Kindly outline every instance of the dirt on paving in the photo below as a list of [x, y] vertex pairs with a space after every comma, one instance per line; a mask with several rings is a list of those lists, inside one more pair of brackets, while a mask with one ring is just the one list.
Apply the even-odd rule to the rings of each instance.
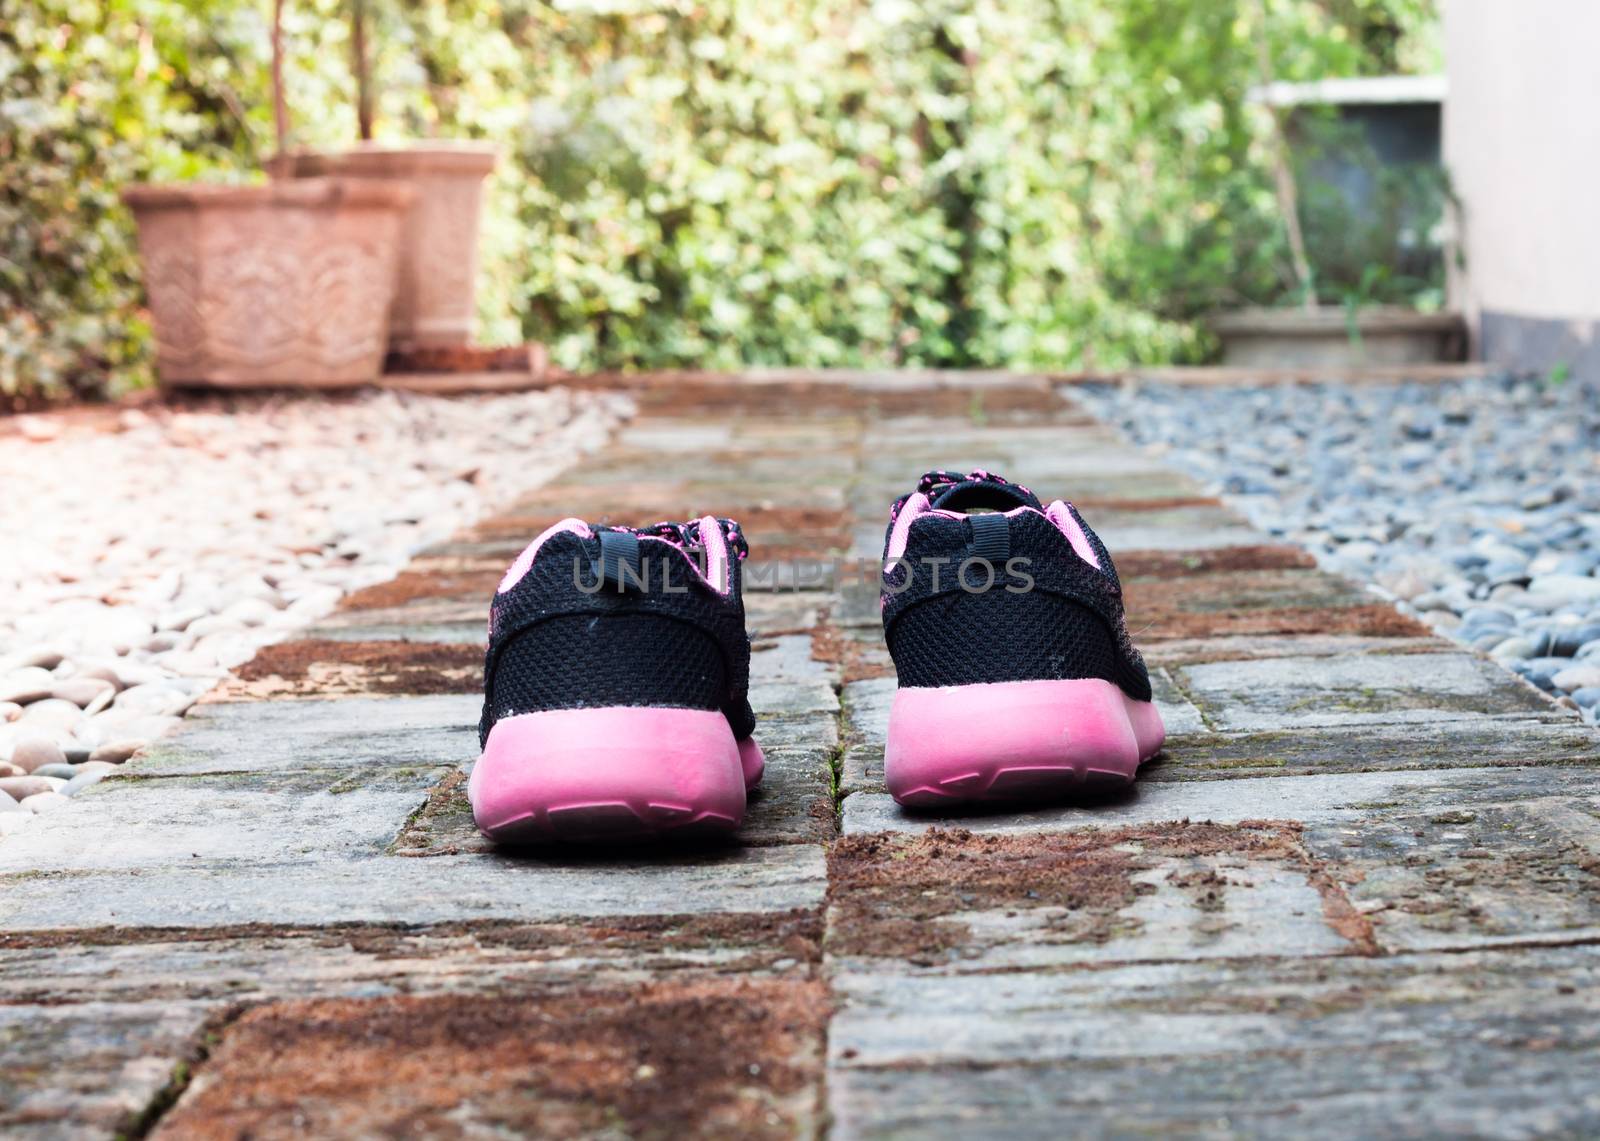
[[1426, 636], [1428, 627], [1385, 603], [1373, 602], [1339, 579], [1315, 571], [1293, 570], [1192, 573], [1180, 578], [1143, 578], [1123, 580], [1128, 629], [1135, 639], [1189, 639], [1236, 635], [1344, 634], [1377, 637]]
[[483, 646], [466, 644], [389, 641], [372, 642], [308, 639], [263, 646], [255, 657], [235, 670], [236, 681], [223, 689], [222, 697], [259, 699], [288, 696], [415, 695], [475, 693], [482, 691]]
[[230, 1025], [172, 1111], [163, 1117], [153, 1136], [171, 1138], [368, 1136], [709, 1137], [791, 1138], [817, 1129], [824, 1024], [832, 1011], [826, 987], [817, 980], [702, 979], [533, 996], [475, 995], [298, 1001], [267, 1004], [248, 1011]]
[[840, 670], [840, 679], [843, 684], [893, 675], [894, 669], [880, 638], [875, 646], [854, 637], [833, 623], [830, 610], [825, 607], [820, 610], [817, 625], [811, 629], [811, 658], [816, 661], [837, 665]]
[[340, 610], [371, 610], [398, 607], [420, 599], [481, 597], [486, 607], [496, 590], [504, 571], [503, 567], [500, 571], [430, 571], [407, 570], [387, 582], [376, 584], [350, 594], [340, 604]]
[[[973, 944], [975, 936], [958, 914], [981, 910], [1021, 911], [1048, 908], [1064, 912], [1046, 924], [1055, 935], [1079, 943], [1105, 943], [1138, 922], [1120, 913], [1157, 886], [1134, 877], [1164, 861], [1215, 856], [1284, 861], [1302, 870], [1324, 900], [1325, 919], [1362, 954], [1372, 945], [1370, 926], [1352, 908], [1341, 887], [1300, 844], [1298, 825], [1279, 821], [1248, 821], [1235, 825], [1184, 822], [1059, 834], [1004, 836], [940, 829], [910, 836], [891, 833], [847, 836], [832, 846], [829, 861], [829, 926], [825, 949], [831, 954], [897, 958], [930, 966]], [[1226, 880], [1204, 869], [1179, 870], [1169, 882], [1193, 894], [1200, 909], [1220, 910]]]
[[1032, 422], [1041, 414], [1049, 414], [1052, 426], [1091, 426], [1099, 423], [1070, 404], [1047, 382], [1020, 377], [1006, 386], [974, 388], [965, 385], [868, 387], [837, 383], [795, 382], [778, 385], [743, 383], [736, 375], [718, 376], [702, 373], [657, 373], [635, 394], [642, 411], [652, 415], [689, 416], [710, 414], [725, 417], [749, 411], [765, 419], [794, 415], [813, 420], [823, 415], [859, 415], [865, 417], [964, 417], [977, 426], [999, 421]]
[[1315, 559], [1303, 549], [1278, 545], [1261, 545], [1197, 550], [1133, 550], [1112, 553], [1119, 576], [1124, 582], [1143, 577], [1168, 578], [1220, 572], [1313, 569], [1316, 565]]
[[710, 950], [744, 952], [744, 958], [721, 966], [729, 971], [784, 966], [805, 971], [821, 960], [822, 917], [818, 909], [798, 908], [780, 912], [631, 915], [568, 921], [529, 922], [502, 920], [424, 925], [352, 923], [313, 927], [267, 924], [247, 924], [201, 928], [110, 927], [68, 931], [7, 932], [0, 935], [0, 949], [11, 951], [108, 946], [248, 942], [255, 946], [292, 942], [344, 949], [381, 959], [408, 959], [432, 953], [444, 943], [467, 942], [479, 949], [511, 949], [530, 957], [567, 957], [575, 948], [597, 957], [616, 952], [632, 962]]

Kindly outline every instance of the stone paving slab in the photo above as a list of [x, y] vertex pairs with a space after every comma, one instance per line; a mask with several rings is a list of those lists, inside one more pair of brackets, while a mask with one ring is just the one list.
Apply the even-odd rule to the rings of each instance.
[[1239, 661], [1302, 657], [1357, 657], [1374, 654], [1440, 653], [1456, 649], [1434, 636], [1381, 637], [1343, 634], [1227, 635], [1147, 641], [1140, 646], [1141, 652], [1148, 666], [1190, 665], [1221, 661]]
[[1593, 947], [1364, 959], [1261, 959], [1112, 967], [1104, 970], [983, 976], [844, 975], [833, 980], [843, 1003], [831, 1026], [829, 1090], [835, 1137], [1059, 1137], [1066, 1121], [1076, 1134], [1112, 1137], [1146, 1136], [1372, 1138], [1588, 1136], [1600, 1130], [1600, 1094], [1591, 1077], [1600, 1056], [1600, 953]]
[[1386, 722], [1431, 722], [1509, 714], [1540, 715], [1570, 719], [1570, 713], [1558, 710], [1549, 698], [1497, 665], [1471, 653], [1439, 653], [1425, 656], [1369, 654], [1354, 658], [1283, 658], [1186, 666], [1176, 669], [1174, 678], [1214, 728], [1226, 730], [1301, 730], [1317, 726], [1378, 724]]
[[758, 712], [755, 737], [765, 751], [802, 750], [815, 749], [831, 756], [839, 746], [838, 718], [834, 713], [811, 713], [790, 715]]
[[814, 1135], [821, 1107], [815, 1094], [827, 1011], [826, 988], [815, 980], [672, 979], [633, 986], [556, 995], [412, 996], [270, 1003], [253, 1008], [225, 1027], [203, 1070], [164, 1119], [158, 1136], [439, 1136], [732, 1136], [768, 1138]]
[[808, 633], [818, 624], [820, 608], [828, 604], [829, 595], [818, 591], [781, 590], [770, 592], [752, 592], [745, 595], [746, 626], [753, 643], [788, 634]]
[[[1480, 768], [1347, 772], [1286, 778], [1274, 777], [1211, 781], [1141, 782], [1124, 793], [1018, 811], [989, 811], [962, 815], [954, 823], [978, 833], [1013, 834], [1046, 833], [1073, 828], [1135, 826], [1187, 820], [1233, 824], [1256, 819], [1357, 824], [1376, 809], [1402, 807], [1441, 812], [1482, 804], [1505, 803], [1548, 797], [1600, 798], [1600, 770], [1583, 765], [1531, 768]], [[952, 825], [952, 818], [900, 809], [886, 793], [859, 793], [846, 797], [841, 811], [845, 835], [875, 832], [919, 832]]]
[[1090, 523], [1113, 553], [1122, 550], [1154, 550], [1189, 551], [1258, 544], [1262, 537], [1231, 511], [1221, 507], [1207, 508], [1184, 507], [1161, 511], [1139, 510], [1096, 511]]
[[439, 765], [431, 768], [373, 767], [351, 771], [310, 770], [277, 774], [215, 774], [157, 779], [115, 776], [84, 792], [72, 812], [63, 812], [55, 828], [22, 830], [0, 846], [0, 892], [9, 897], [15, 889], [7, 877], [68, 872], [106, 872], [131, 868], [141, 874], [178, 868], [204, 868], [221, 875], [230, 865], [242, 868], [325, 862], [379, 855], [388, 848], [409, 816], [423, 806], [429, 790], [451, 770]]
[[1447, 808], [1400, 803], [1391, 808], [1374, 808], [1358, 821], [1312, 824], [1305, 831], [1306, 847], [1346, 883], [1351, 903], [1373, 922], [1376, 942], [1387, 950], [1445, 949], [1506, 943], [1600, 939], [1600, 798], [1570, 794], [1497, 803], [1478, 800]]
[[1208, 727], [1203, 714], [1181, 689], [1170, 671], [1159, 667], [1147, 668], [1151, 683], [1152, 697], [1169, 737], [1204, 732]]
[[1259, 732], [1186, 732], [1170, 734], [1163, 754], [1140, 769], [1141, 782], [1236, 779], [1245, 777], [1290, 776], [1377, 770], [1563, 764], [1600, 765], [1600, 735], [1574, 718], [1504, 716], [1436, 722], [1320, 727]]
[[[1234, 827], [1268, 819], [1290, 822], [1310, 862], [1370, 925], [1371, 946], [1390, 951], [1473, 947], [1505, 942], [1571, 941], [1600, 935], [1600, 771], [1572, 768], [1345, 774], [1337, 776], [1153, 786], [1121, 803], [962, 820], [961, 824], [982, 835], [1048, 837], [1065, 827], [1112, 829], [1146, 827], [1171, 821], [1209, 821]], [[843, 818], [847, 836], [885, 829], [926, 834], [939, 822], [908, 817], [876, 793], [847, 798]], [[1166, 797], [1166, 789], [1223, 795]], [[1255, 938], [1265, 938], [1272, 925], [1256, 922]], [[1269, 943], [1281, 952], [1293, 943], [1280, 937]]]
[[[1574, 1037], [1586, 1053], [1600, 1040], [1594, 947], [1533, 951], [1520, 964], [1516, 953], [1489, 951], [1450, 956], [1413, 955], [1337, 962], [1297, 959], [1270, 962], [1137, 965], [1090, 972], [1027, 972], [1004, 976], [843, 973], [833, 979], [842, 1001], [830, 1041], [830, 1057], [851, 1067], [1126, 1059], [1228, 1058], [1287, 1048], [1358, 1051], [1362, 1042], [1444, 1048], [1461, 1028], [1450, 1026], [1454, 1006], [1511, 1012], [1515, 998], [1534, 999], [1534, 1017], [1526, 1020], [1524, 1033], [1538, 1028]], [[1397, 1007], [1410, 1018], [1373, 1018], [1373, 1007]], [[1555, 1010], [1564, 1011], [1566, 1027], [1549, 1025]]]
[[[706, 481], [659, 482], [645, 472], [632, 484], [595, 485], [586, 481], [553, 483], [519, 505], [520, 509], [475, 525], [469, 537], [479, 540], [519, 539], [523, 545], [556, 519], [571, 515], [594, 522], [640, 525], [666, 520], [684, 520], [710, 515], [741, 517], [751, 508], [814, 510], [818, 508], [844, 509], [846, 499], [838, 486], [830, 487], [827, 472], [817, 468], [813, 477], [798, 481], [791, 479], [758, 482], [740, 479], [737, 472], [731, 472], [726, 482], [714, 476]], [[847, 471], [835, 471], [832, 480], [842, 484], [848, 476]]]
[[823, 852], [814, 845], [786, 845], [589, 860], [470, 854], [419, 859], [395, 855], [359, 860], [278, 863], [210, 862], [156, 868], [48, 874], [19, 874], [0, 878], [0, 925], [10, 931], [65, 931], [116, 927], [195, 928], [266, 924], [310, 927], [352, 923], [391, 924], [399, 917], [415, 925], [485, 921], [537, 921], [578, 917], [787, 911], [819, 906], [826, 888]]
[[[958, 426], [950, 421], [928, 421], [912, 436], [912, 420], [898, 421], [898, 431], [870, 430], [860, 470], [867, 479], [894, 485], [913, 485], [921, 470], [943, 467], [954, 471], [966, 459], [974, 466], [1005, 464], [1025, 470], [1029, 486], [1044, 497], [1107, 493], [1100, 488], [1149, 487], [1159, 496], [1197, 494], [1197, 483], [1133, 448], [1116, 444], [1114, 435], [1100, 427], [1007, 425], [997, 431]], [[910, 472], [920, 462], [925, 468]]]
[[195, 1044], [216, 1006], [199, 1002], [128, 1003], [78, 1002], [62, 1004], [55, 995], [49, 1005], [0, 1004], [0, 1056], [8, 1063], [0, 1067], [0, 1135], [20, 1141], [90, 1137], [130, 1136], [146, 1111], [195, 1052]]
[[337, 612], [305, 633], [307, 637], [324, 640], [365, 642], [394, 641], [484, 646], [487, 639], [485, 620], [488, 605], [483, 597], [458, 600], [420, 600], [401, 606]]
[[211, 703], [197, 707], [173, 736], [159, 742], [127, 766], [126, 772], [141, 776], [170, 776], [218, 773], [363, 768], [376, 765], [419, 766], [462, 763], [478, 754], [476, 726], [482, 705], [481, 694], [375, 698]]
[[256, 927], [148, 931], [137, 941], [124, 929], [79, 932], [71, 943], [59, 934], [0, 936], [0, 1007], [54, 1002], [68, 988], [76, 1001], [114, 1004], [200, 1000], [245, 1001], [310, 997], [375, 997], [396, 994], [484, 994], [640, 984], [664, 973], [805, 977], [820, 958], [821, 914], [815, 907], [790, 911], [725, 914], [617, 916], [582, 920], [466, 922], [420, 927], [336, 925], [313, 928]]
[[1279, 955], [1329, 955], [1371, 952], [1370, 928], [1303, 845], [1294, 826], [1257, 821], [1243, 825], [1175, 824], [1063, 834], [995, 836], [956, 831], [852, 837], [835, 846], [831, 855], [827, 950], [832, 971], [873, 971], [894, 960], [917, 971], [969, 973], [1250, 955], [1266, 943]]
[[763, 715], [792, 717], [810, 714], [836, 714], [839, 708], [836, 664], [814, 657], [811, 637], [790, 634], [752, 642], [749, 700], [758, 717]]

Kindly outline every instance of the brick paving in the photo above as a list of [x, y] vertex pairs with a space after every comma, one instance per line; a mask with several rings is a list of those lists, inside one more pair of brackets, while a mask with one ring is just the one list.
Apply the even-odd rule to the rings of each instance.
[[[662, 376], [641, 388], [641, 412], [600, 456], [419, 559], [398, 582], [364, 592], [301, 641], [268, 649], [158, 748], [0, 849], [0, 1132], [9, 1137], [435, 1135], [860, 1137], [1125, 1135], [1278, 1136], [1578, 1135], [1600, 1133], [1600, 739], [1528, 686], [1265, 539], [1181, 476], [1129, 449], [1044, 381], [994, 376], [768, 377], [759, 382]], [[531, 533], [565, 513], [636, 522], [714, 512], [744, 520], [756, 579], [798, 556], [877, 556], [888, 503], [925, 468], [986, 466], [1083, 505], [1125, 572], [1130, 625], [1150, 661], [1170, 740], [1133, 793], [1104, 802], [943, 820], [902, 814], [882, 789], [882, 741], [892, 678], [870, 582], [751, 590], [753, 697], [770, 766], [738, 844], [622, 854], [497, 854], [473, 832], [461, 774], [476, 753], [477, 673], [487, 593]]]

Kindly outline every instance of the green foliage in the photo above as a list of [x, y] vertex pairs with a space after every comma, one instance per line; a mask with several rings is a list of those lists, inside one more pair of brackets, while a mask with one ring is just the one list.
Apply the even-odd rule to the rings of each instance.
[[1388, 164], [1381, 162], [1358, 125], [1333, 118], [1307, 118], [1295, 147], [1302, 221], [1309, 260], [1315, 269], [1318, 300], [1354, 308], [1371, 304], [1406, 304], [1435, 311], [1443, 305], [1445, 285], [1445, 253], [1440, 233], [1451, 190], [1444, 169], [1428, 163]]
[[[1257, 37], [1267, 36], [1275, 79], [1306, 79], [1393, 67], [1432, 14], [1423, 0], [622, 0], [372, 0], [379, 139], [439, 135], [496, 139], [507, 154], [491, 184], [480, 293], [487, 339], [542, 339], [568, 367], [736, 366], [750, 364], [1072, 367], [1197, 358], [1209, 349], [1193, 320], [1205, 309], [1281, 288], [1284, 256], [1265, 159], [1263, 115], [1243, 97], [1261, 79]], [[0, 0], [0, 109], [22, 101], [31, 119], [0, 110], [0, 220], [5, 229], [0, 390], [100, 387], [108, 375], [137, 380], [147, 367], [129, 222], [114, 192], [136, 178], [246, 177], [271, 145], [265, 0]], [[329, 145], [355, 138], [353, 85], [339, 0], [290, 0], [288, 89], [297, 144]]]
[[[242, 106], [228, 74], [235, 65], [204, 14], [182, 3], [116, 0], [0, 0], [0, 394], [25, 397], [71, 390], [86, 395], [148, 379], [149, 333], [141, 314], [131, 219], [117, 201], [118, 190], [127, 182], [148, 178], [184, 179], [247, 166], [249, 153], [240, 116]], [[247, 71], [261, 71], [259, 58], [237, 61]]]

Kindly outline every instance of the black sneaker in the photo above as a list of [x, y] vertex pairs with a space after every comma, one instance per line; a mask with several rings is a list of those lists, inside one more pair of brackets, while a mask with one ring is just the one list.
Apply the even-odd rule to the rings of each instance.
[[903, 806], [934, 807], [965, 801], [1011, 800], [1059, 794], [1085, 782], [1123, 784], [1133, 781], [1140, 763], [1158, 753], [1165, 737], [1144, 664], [1127, 635], [1119, 582], [1106, 548], [1069, 503], [1057, 500], [1047, 507], [1027, 488], [981, 470], [965, 475], [935, 470], [922, 477], [917, 490], [895, 502], [887, 535], [881, 604], [886, 639], [898, 673], [898, 687], [891, 709], [885, 758], [886, 786]]
[[646, 838], [667, 833], [730, 831], [740, 825], [748, 788], [759, 781], [764, 765], [747, 696], [750, 652], [741, 596], [741, 563], [748, 551], [736, 522], [709, 517], [640, 529], [596, 526], [569, 517], [544, 531], [511, 565], [491, 605], [480, 738], [483, 752], [468, 781], [475, 822], [486, 836], [506, 842]]

